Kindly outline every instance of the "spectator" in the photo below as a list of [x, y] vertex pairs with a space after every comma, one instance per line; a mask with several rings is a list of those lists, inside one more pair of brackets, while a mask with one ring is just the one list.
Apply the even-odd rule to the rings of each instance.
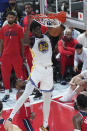
[[9, 97], [10, 81], [10, 75], [12, 68], [14, 68], [16, 75], [17, 78], [22, 79], [23, 79], [23, 74], [22, 70], [23, 60], [25, 60], [24, 56], [23, 47], [23, 29], [18, 25], [14, 23], [15, 18], [15, 14], [12, 12], [8, 12], [7, 18], [8, 24], [3, 27], [2, 27], [0, 35], [1, 42], [1, 46], [0, 51], [2, 64], [1, 67], [2, 76], [5, 89], [5, 95], [3, 99], [1, 100], [4, 102], [6, 102], [7, 101]]
[[19, 22], [23, 15], [22, 11], [18, 8], [18, 7], [16, 3], [16, 0], [8, 0], [9, 4], [9, 7], [5, 9], [7, 10], [4, 11], [4, 13], [2, 17], [2, 21], [3, 23], [6, 19], [7, 14], [9, 11], [13, 11], [17, 17], [17, 19]]
[[[24, 18], [23, 22], [24, 32], [27, 30], [28, 26], [28, 21], [29, 21], [28, 17], [29, 15], [33, 15], [34, 14], [32, 6], [29, 2], [28, 4], [25, 4], [25, 10], [26, 16]], [[31, 21], [32, 21], [32, 20], [31, 19]]]
[[87, 129], [87, 92], [81, 92], [78, 96], [75, 102], [75, 106], [74, 104], [75, 109], [77, 109], [79, 111], [73, 118], [74, 131], [86, 131]]
[[70, 84], [69, 82], [70, 86], [69, 88], [68, 88], [66, 93], [64, 94], [62, 98], [60, 98], [60, 102], [61, 101], [63, 102], [72, 101], [73, 96], [75, 96], [75, 95], [80, 93], [81, 92], [85, 90], [86, 92], [87, 90], [87, 70], [82, 71], [79, 75], [77, 75], [71, 79]]
[[87, 31], [83, 32], [85, 33], [80, 34], [77, 38], [78, 42], [83, 45], [83, 47], [87, 48]]
[[66, 11], [64, 12], [69, 13], [69, 2], [65, 1], [63, 1], [61, 7], [59, 7], [59, 11]]
[[81, 72], [82, 71], [84, 70], [87, 69], [87, 58], [86, 60], [87, 56], [87, 48], [84, 48], [82, 44], [77, 44], [75, 47], [75, 51], [74, 64], [74, 71], [77, 72], [78, 70], [78, 66], [79, 62], [82, 62], [83, 64]]
[[[28, 28], [28, 24], [29, 20], [31, 24], [32, 19], [29, 19], [29, 16], [33, 14], [33, 10], [31, 4], [29, 3], [30, 4], [26, 4], [25, 7], [25, 11], [27, 15], [25, 16], [23, 21], [24, 33], [26, 34], [28, 31], [29, 33], [29, 37], [30, 36], [32, 36], [32, 35], [31, 31], [30, 33]], [[32, 57], [31, 52], [27, 41], [24, 46], [24, 54], [27, 60], [28, 65], [31, 72], [32, 62]]]
[[61, 79], [60, 83], [62, 84], [66, 84], [65, 76], [65, 72], [66, 66], [70, 66], [71, 70], [72, 70], [74, 63], [74, 58], [75, 48], [74, 48], [77, 43], [78, 43], [77, 40], [73, 39], [72, 36], [72, 31], [69, 29], [67, 29], [65, 33], [65, 35], [58, 43], [58, 50], [60, 54], [61, 58], [60, 57], [61, 67]]
[[[15, 16], [14, 24], [15, 23], [19, 25], [19, 22], [17, 20], [17, 16]], [[6, 26], [4, 25], [8, 24], [8, 22], [9, 21], [5, 20], [2, 26]], [[7, 19], [7, 16], [6, 17]]]

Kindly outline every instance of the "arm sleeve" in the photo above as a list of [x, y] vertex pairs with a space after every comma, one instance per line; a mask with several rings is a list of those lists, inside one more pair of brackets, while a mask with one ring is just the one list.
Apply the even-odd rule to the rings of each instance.
[[62, 45], [62, 41], [60, 40], [58, 43], [58, 51], [59, 51], [61, 55], [72, 55], [74, 54], [70, 51], [64, 49]]

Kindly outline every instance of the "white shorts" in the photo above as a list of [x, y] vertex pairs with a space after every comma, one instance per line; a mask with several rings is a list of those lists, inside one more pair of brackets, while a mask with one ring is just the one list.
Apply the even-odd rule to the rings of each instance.
[[37, 87], [38, 87], [38, 83], [40, 82], [40, 90], [43, 91], [51, 91], [53, 88], [53, 70], [52, 66], [42, 67], [44, 66], [39, 65], [37, 66], [35, 66], [35, 67], [31, 74], [31, 78], [33, 82], [34, 82]]

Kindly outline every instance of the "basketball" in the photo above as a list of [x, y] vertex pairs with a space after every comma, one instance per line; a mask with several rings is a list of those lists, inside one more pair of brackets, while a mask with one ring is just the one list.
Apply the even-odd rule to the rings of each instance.
[[50, 36], [56, 37], [60, 35], [62, 31], [62, 28], [59, 26], [55, 28], [51, 27], [48, 28], [48, 33], [49, 31]]

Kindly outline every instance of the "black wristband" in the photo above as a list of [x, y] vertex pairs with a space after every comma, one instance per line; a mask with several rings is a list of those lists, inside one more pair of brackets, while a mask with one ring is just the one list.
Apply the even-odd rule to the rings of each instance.
[[12, 122], [12, 119], [10, 118], [7, 119]]

